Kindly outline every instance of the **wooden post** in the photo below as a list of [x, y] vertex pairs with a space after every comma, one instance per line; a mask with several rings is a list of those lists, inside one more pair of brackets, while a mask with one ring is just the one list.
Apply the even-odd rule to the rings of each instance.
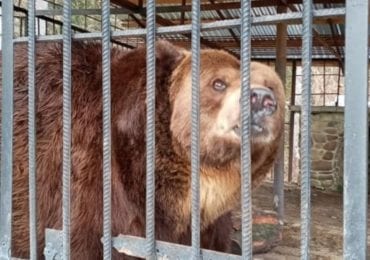
[[[274, 198], [274, 208], [277, 212], [280, 224], [284, 222], [284, 144], [285, 126], [282, 134], [283, 136], [280, 145], [278, 158], [275, 163], [274, 168], [274, 184], [273, 188]], [[275, 69], [278, 74], [282, 80], [285, 87], [286, 78], [287, 52], [286, 53], [287, 45], [287, 24], [283, 23], [278, 23], [277, 26], [276, 51], [276, 58]], [[277, 7], [277, 13], [285, 13], [287, 10], [287, 6], [281, 5]]]
[[[294, 122], [295, 111], [290, 110], [289, 112], [290, 116], [289, 123], [289, 145], [288, 143], [289, 149], [289, 159], [288, 178], [288, 182], [292, 182], [293, 162], [293, 155], [294, 135], [294, 126], [295, 120]], [[295, 105], [296, 83], [296, 61], [293, 61], [292, 66], [292, 78], [291, 93], [290, 106], [294, 106]]]

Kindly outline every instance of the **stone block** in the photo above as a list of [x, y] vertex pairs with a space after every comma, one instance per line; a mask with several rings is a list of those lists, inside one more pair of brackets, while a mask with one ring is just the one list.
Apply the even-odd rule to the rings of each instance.
[[323, 154], [320, 150], [312, 148], [311, 157], [311, 158], [313, 161], [317, 161], [322, 160]]
[[332, 160], [334, 156], [335, 155], [331, 152], [327, 152], [321, 157], [325, 160]]
[[326, 188], [327, 188], [333, 185], [334, 181], [332, 180], [325, 180], [321, 181], [322, 186]]
[[318, 143], [322, 143], [326, 142], [326, 136], [322, 134], [317, 133], [315, 134], [316, 133], [312, 134], [313, 141]]
[[328, 174], [323, 174], [319, 173], [315, 176], [318, 176], [315, 178], [321, 181], [331, 180], [332, 182], [334, 179], [334, 175], [332, 173]]
[[335, 127], [336, 128], [338, 124], [339, 123], [335, 121], [331, 121], [327, 123], [327, 126], [330, 127]]
[[327, 143], [322, 147], [325, 149], [329, 151], [331, 151], [335, 150], [336, 146], [337, 148], [338, 143], [336, 141], [332, 141]]
[[319, 180], [313, 179], [311, 179], [311, 186], [319, 189], [324, 189], [324, 188]]
[[312, 170], [323, 171], [329, 171], [333, 169], [333, 165], [331, 161], [312, 161]]
[[327, 140], [331, 141], [339, 139], [338, 138], [338, 136], [336, 135], [328, 135], [326, 136]]
[[334, 135], [338, 133], [338, 130], [335, 128], [328, 128], [323, 131], [328, 134]]

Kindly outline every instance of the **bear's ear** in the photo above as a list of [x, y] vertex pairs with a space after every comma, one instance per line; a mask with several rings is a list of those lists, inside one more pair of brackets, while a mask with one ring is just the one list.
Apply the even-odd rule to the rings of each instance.
[[156, 64], [157, 68], [160, 68], [168, 72], [173, 71], [185, 56], [184, 54], [185, 50], [179, 47], [174, 46], [174, 45], [167, 41], [163, 40], [159, 40], [156, 44]]

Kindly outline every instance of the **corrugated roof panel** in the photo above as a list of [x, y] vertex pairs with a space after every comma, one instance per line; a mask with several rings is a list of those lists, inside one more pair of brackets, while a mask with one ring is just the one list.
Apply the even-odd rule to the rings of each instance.
[[287, 28], [288, 36], [292, 36], [301, 35], [302, 33], [302, 27], [301, 25], [293, 24], [292, 25], [288, 25]]
[[241, 14], [240, 9], [229, 9], [228, 11], [232, 18], [240, 18]]
[[313, 27], [315, 30], [321, 34], [326, 35], [330, 35], [332, 34], [331, 30], [330, 25], [326, 24], [314, 24]]
[[277, 11], [275, 7], [266, 7], [268, 15], [272, 15], [277, 14]]
[[216, 19], [220, 19], [218, 14], [216, 13], [218, 12], [211, 10], [213, 11], [202, 11], [202, 20]]

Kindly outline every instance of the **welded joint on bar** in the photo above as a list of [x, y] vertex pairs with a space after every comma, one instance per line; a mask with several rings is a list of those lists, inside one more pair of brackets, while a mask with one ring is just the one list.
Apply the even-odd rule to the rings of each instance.
[[63, 230], [47, 229], [45, 231], [45, 242], [44, 255], [46, 260], [60, 260], [62, 259], [63, 245]]
[[5, 237], [4, 235], [0, 241], [0, 259], [9, 259], [10, 255], [10, 239], [6, 234]]

